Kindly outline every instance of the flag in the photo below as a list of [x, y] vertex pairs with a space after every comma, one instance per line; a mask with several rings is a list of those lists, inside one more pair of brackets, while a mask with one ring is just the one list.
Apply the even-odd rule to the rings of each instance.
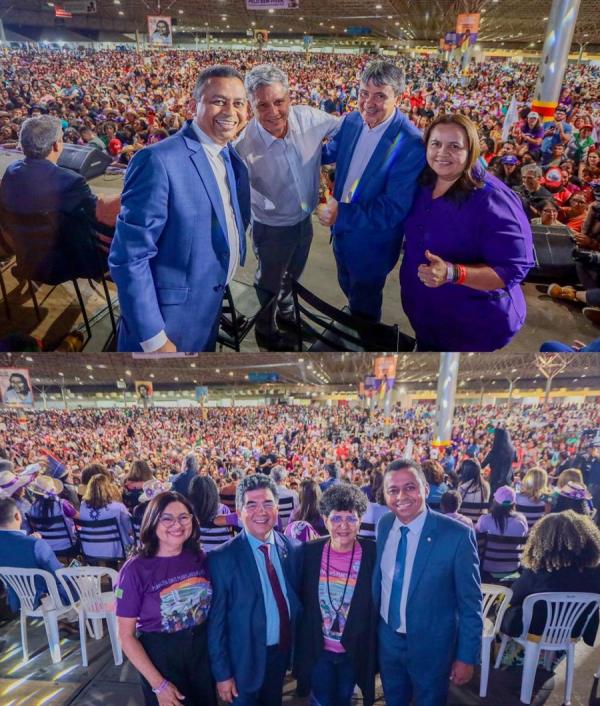
[[517, 102], [514, 93], [513, 95], [504, 120], [502, 136], [502, 141], [506, 142], [509, 138], [510, 131], [513, 125], [517, 122], [518, 118]]
[[55, 456], [49, 451], [45, 449], [41, 449], [40, 452], [47, 457], [47, 464], [48, 474], [52, 477], [60, 480], [65, 473], [65, 467], [63, 463], [59, 461], [57, 457]]

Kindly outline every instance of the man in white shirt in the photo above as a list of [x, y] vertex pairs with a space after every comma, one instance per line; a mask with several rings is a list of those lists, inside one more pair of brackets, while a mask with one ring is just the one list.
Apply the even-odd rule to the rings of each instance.
[[358, 109], [345, 117], [338, 133], [325, 147], [323, 163], [337, 163], [333, 198], [319, 209], [319, 219], [322, 225], [331, 227], [340, 287], [347, 297], [352, 313], [368, 320], [380, 321], [383, 289], [386, 278], [397, 262], [403, 238], [403, 223], [411, 207], [419, 175], [425, 165], [425, 150], [420, 132], [396, 107], [404, 88], [404, 73], [401, 68], [387, 61], [377, 60], [368, 64], [362, 72], [358, 100]]
[[247, 98], [241, 74], [233, 67], [216, 65], [201, 72], [193, 92], [195, 114], [178, 133], [137, 153], [128, 166], [116, 230], [109, 257], [110, 272], [117, 285], [121, 310], [118, 351], [175, 352], [214, 351], [224, 291], [245, 256], [245, 231], [250, 215], [250, 199], [247, 169], [230, 143], [247, 121]]
[[482, 626], [479, 564], [474, 533], [463, 524], [427, 509], [425, 500], [430, 490], [420, 467], [416, 462], [404, 459], [390, 463], [384, 474], [384, 491], [386, 503], [391, 513], [381, 518], [377, 527], [377, 561], [373, 584], [375, 599], [380, 611], [379, 638], [379, 661], [386, 706], [409, 706], [414, 698], [415, 706], [442, 706], [446, 703], [449, 681], [458, 686], [468, 682], [480, 657]]
[[275, 295], [275, 301], [261, 313], [256, 323], [257, 342], [272, 350], [293, 350], [290, 339], [278, 329], [293, 329], [295, 325], [290, 282], [300, 277], [306, 264], [313, 235], [311, 215], [318, 203], [322, 141], [338, 129], [339, 119], [309, 106], [290, 104], [288, 77], [274, 65], [265, 64], [253, 68], [244, 78], [254, 116], [234, 146], [247, 165], [250, 177], [253, 229], [253, 246], [258, 262], [255, 283]]

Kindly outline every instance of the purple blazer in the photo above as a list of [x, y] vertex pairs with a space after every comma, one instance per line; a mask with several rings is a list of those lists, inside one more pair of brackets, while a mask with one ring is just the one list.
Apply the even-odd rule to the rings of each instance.
[[[494, 176], [486, 174], [484, 187], [475, 191], [461, 205], [443, 197], [432, 199], [432, 187], [419, 186], [411, 211], [405, 222], [405, 252], [400, 270], [402, 305], [416, 334], [418, 350], [449, 351], [493, 351], [506, 345], [524, 323], [526, 312], [525, 300], [520, 285], [534, 263], [531, 228], [519, 199], [513, 191]], [[492, 267], [505, 283], [505, 288], [486, 292], [455, 284], [445, 284], [437, 288], [427, 288], [417, 277], [417, 267], [427, 262], [424, 254], [427, 249], [449, 262], [461, 264], [486, 264]]]

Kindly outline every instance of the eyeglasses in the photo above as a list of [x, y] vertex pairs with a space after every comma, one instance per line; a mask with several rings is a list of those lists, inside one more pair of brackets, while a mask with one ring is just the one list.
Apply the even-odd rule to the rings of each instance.
[[334, 525], [340, 525], [344, 523], [351, 525], [355, 525], [359, 522], [359, 518], [355, 516], [349, 516], [331, 515], [328, 520]]
[[173, 527], [177, 523], [182, 526], [188, 526], [192, 521], [192, 514], [181, 514], [180, 516], [174, 517], [170, 515], [162, 515], [159, 519], [160, 523], [164, 525], [167, 528]]
[[260, 509], [270, 512], [274, 510], [276, 506], [275, 502], [271, 501], [266, 501], [263, 503], [257, 503], [252, 501], [245, 504], [244, 507], [245, 510], [250, 513], [254, 513]]

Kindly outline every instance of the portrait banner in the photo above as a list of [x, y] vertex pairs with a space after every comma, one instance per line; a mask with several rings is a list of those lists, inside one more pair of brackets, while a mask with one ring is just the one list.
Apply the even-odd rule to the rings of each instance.
[[148, 43], [153, 46], [172, 46], [173, 42], [172, 31], [172, 18], [167, 16], [147, 16], [148, 26]]
[[136, 392], [136, 396], [140, 399], [150, 399], [153, 394], [153, 383], [150, 381], [135, 381], [134, 383]]
[[28, 369], [14, 368], [0, 368], [0, 403], [6, 405], [13, 407], [33, 407], [33, 394]]

